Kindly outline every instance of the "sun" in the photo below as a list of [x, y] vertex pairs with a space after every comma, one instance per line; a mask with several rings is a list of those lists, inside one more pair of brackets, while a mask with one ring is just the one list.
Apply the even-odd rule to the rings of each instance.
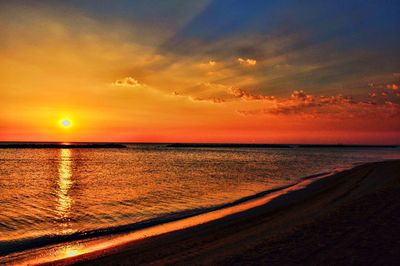
[[72, 125], [72, 121], [70, 119], [64, 118], [66, 119], [61, 119], [60, 122], [60, 126], [63, 128], [70, 128]]

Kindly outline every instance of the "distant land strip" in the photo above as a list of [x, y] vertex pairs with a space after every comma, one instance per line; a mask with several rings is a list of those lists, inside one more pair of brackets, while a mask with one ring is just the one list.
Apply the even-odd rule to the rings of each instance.
[[205, 143], [176, 143], [172, 144], [168, 144], [167, 147], [180, 148], [182, 147], [187, 148], [219, 148], [221, 147], [226, 148], [224, 147], [231, 148], [290, 148], [294, 147], [292, 145], [280, 144], [239, 144], [219, 143], [213, 143], [209, 144]]
[[168, 144], [167, 147], [180, 148], [397, 148], [400, 146], [394, 145], [354, 145], [332, 144], [243, 144], [221, 143], [175, 143], [173, 144]]
[[77, 148], [88, 148], [92, 149], [103, 148], [126, 148], [126, 145], [118, 143], [76, 143], [72, 144], [58, 143], [2, 143], [4, 144], [0, 144], [0, 149], [39, 149], [60, 148], [66, 148], [70, 149]]

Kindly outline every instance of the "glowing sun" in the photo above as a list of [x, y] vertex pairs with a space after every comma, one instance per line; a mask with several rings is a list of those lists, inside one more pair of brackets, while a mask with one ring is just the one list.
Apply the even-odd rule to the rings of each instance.
[[70, 119], [62, 119], [60, 122], [60, 126], [63, 128], [70, 128], [72, 125], [72, 123]]

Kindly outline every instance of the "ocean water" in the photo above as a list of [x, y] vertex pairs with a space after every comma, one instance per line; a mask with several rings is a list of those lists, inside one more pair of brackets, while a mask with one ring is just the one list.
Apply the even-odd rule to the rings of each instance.
[[295, 183], [307, 176], [351, 166], [358, 163], [400, 158], [400, 150], [396, 148], [289, 148], [173, 148], [160, 144], [130, 144], [126, 149], [0, 149], [0, 256], [13, 252], [59, 242], [129, 231], [138, 228], [210, 210], [260, 192]]

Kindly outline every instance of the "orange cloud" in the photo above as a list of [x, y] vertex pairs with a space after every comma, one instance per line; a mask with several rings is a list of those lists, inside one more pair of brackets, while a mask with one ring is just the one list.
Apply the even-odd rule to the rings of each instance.
[[393, 83], [394, 84], [388, 84], [386, 87], [387, 89], [395, 91], [399, 89], [399, 86], [398, 85]]
[[144, 86], [141, 84], [135, 79], [131, 77], [125, 77], [125, 78], [117, 80], [113, 83], [114, 86], [127, 87], [137, 87]]
[[[210, 101], [214, 103], [221, 103], [240, 99], [246, 101], [272, 101], [276, 98], [274, 96], [264, 95], [253, 93], [241, 88], [215, 83], [201, 83], [192, 90], [188, 92], [187, 96], [191, 97], [192, 100], [206, 101]], [[175, 92], [174, 95], [182, 96], [184, 94]]]
[[235, 96], [236, 98], [240, 98], [248, 101], [255, 100], [268, 100], [270, 101], [275, 99], [275, 97], [274, 96], [270, 96], [257, 94], [253, 94], [246, 91], [242, 89], [238, 88], [230, 88], [229, 90], [231, 94]]
[[204, 97], [206, 98], [198, 97], [188, 97], [192, 100], [197, 101], [205, 101], [215, 103], [223, 103], [227, 101], [222, 98], [218, 97]]
[[238, 58], [238, 61], [241, 65], [246, 66], [255, 66], [257, 63], [258, 62], [254, 59], [247, 58], [249, 59]]
[[400, 113], [400, 105], [392, 101], [387, 100], [381, 103], [366, 101], [357, 101], [348, 96], [344, 96], [340, 94], [335, 96], [317, 96], [305, 93], [303, 90], [295, 90], [289, 98], [275, 98], [275, 105], [271, 105], [267, 108], [248, 110], [240, 110], [239, 113], [245, 115], [271, 114], [274, 115], [303, 115], [313, 117], [347, 118], [352, 117], [397, 117]]

